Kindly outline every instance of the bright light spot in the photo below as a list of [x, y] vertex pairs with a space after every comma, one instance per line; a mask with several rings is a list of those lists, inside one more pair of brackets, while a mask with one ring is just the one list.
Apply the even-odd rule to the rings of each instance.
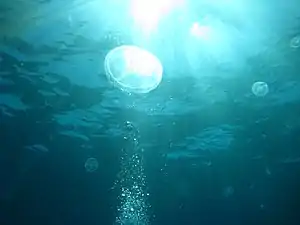
[[290, 47], [295, 48], [299, 48], [300, 46], [300, 35], [299, 35], [295, 36], [295, 37], [291, 39], [290, 43]]
[[147, 93], [157, 88], [160, 83], [162, 79], [163, 69], [161, 63], [157, 57], [151, 53], [141, 48], [134, 46], [129, 46], [123, 45], [112, 50], [106, 55], [104, 65], [105, 63], [105, 70], [107, 78], [117, 87], [124, 91], [131, 93]]
[[99, 164], [96, 158], [88, 158], [85, 163], [85, 168], [87, 172], [93, 172], [97, 170], [99, 165]]
[[199, 25], [199, 23], [195, 22], [192, 26], [190, 30], [191, 35], [201, 39], [208, 40], [210, 37], [212, 32], [210, 27], [209, 26]]
[[253, 94], [257, 96], [258, 97], [262, 97], [266, 95], [267, 93], [268, 95], [269, 89], [269, 88], [267, 84], [267, 83], [259, 81], [257, 82], [255, 82], [252, 86], [252, 90]]
[[161, 0], [157, 1], [149, 0], [131, 0], [130, 8], [131, 14], [133, 17], [135, 23], [146, 32], [150, 32], [156, 28], [162, 16], [164, 16], [168, 13], [171, 12], [169, 11], [183, 2], [180, 0]]

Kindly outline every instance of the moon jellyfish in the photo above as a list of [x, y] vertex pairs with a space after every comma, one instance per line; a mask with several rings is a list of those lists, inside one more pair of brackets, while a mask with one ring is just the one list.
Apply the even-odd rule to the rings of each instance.
[[162, 79], [163, 69], [162, 65], [159, 59], [153, 54], [146, 50], [136, 46], [123, 45], [113, 49], [106, 55], [104, 63], [105, 71], [107, 77], [110, 82], [120, 89], [129, 93], [147, 93], [157, 88], [160, 83]]
[[290, 43], [290, 47], [293, 48], [299, 48], [300, 46], [300, 35], [299, 35], [295, 36], [295, 37], [291, 39]]
[[252, 90], [253, 94], [257, 96], [258, 97], [262, 97], [266, 95], [267, 93], [268, 95], [269, 89], [269, 88], [267, 84], [267, 83], [259, 81], [257, 82], [255, 82], [252, 86]]
[[85, 163], [85, 168], [87, 172], [93, 172], [97, 170], [99, 165], [99, 164], [96, 158], [88, 158]]
[[224, 188], [223, 191], [223, 196], [225, 197], [229, 197], [233, 195], [234, 193], [234, 188], [232, 186], [228, 186]]

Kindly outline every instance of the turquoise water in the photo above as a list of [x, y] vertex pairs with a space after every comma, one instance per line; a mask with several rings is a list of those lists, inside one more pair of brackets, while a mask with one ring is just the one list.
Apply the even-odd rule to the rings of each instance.
[[[84, 1], [80, 0], [24, 1], [0, 2], [0, 224], [8, 225], [31, 224], [55, 225], [82, 224], [125, 225], [164, 224], [208, 224], [278, 224], [299, 225], [300, 125], [300, 80], [299, 76], [300, 54], [299, 2], [294, 0], [288, 2], [278, 1], [223, 0], [209, 1], [148, 1]], [[129, 86], [116, 85], [108, 79], [105, 67], [105, 58], [110, 51], [123, 45], [133, 45], [145, 50], [158, 59], [163, 68], [162, 79], [149, 91], [140, 91], [145, 82], [130, 81]], [[151, 64], [137, 56], [134, 61], [141, 74], [152, 69]]]

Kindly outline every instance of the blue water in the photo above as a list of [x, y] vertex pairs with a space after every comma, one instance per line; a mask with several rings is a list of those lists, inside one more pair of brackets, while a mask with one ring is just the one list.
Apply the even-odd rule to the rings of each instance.
[[[220, 0], [216, 1], [179, 1], [163, 9], [152, 30], [148, 21], [142, 19], [149, 11], [160, 12], [159, 4], [152, 8], [148, 5], [147, 10], [139, 15], [139, 21], [133, 19], [130, 13], [130, 1], [93, 1], [69, 0], [63, 2], [56, 0], [42, 2], [13, 0], [0, 5], [0, 32], [0, 225], [41, 224], [45, 225], [134, 224], [172, 225], [263, 224], [296, 225], [300, 223], [299, 213], [300, 209], [300, 106], [300, 25], [300, 3], [296, 0], [287, 2], [281, 1]], [[159, 58], [164, 68], [163, 79], [159, 86], [148, 94], [131, 94], [120, 90], [108, 81], [104, 69], [104, 60], [107, 52], [120, 45], [136, 45], [149, 51]], [[255, 82], [263, 82], [268, 91], [254, 92], [252, 87]]]

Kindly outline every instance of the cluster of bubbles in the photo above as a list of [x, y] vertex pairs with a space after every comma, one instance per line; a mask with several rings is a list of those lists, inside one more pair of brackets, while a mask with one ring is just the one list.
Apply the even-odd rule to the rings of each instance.
[[145, 225], [149, 224], [148, 210], [150, 206], [147, 203], [147, 199], [149, 195], [146, 191], [146, 179], [144, 171], [143, 158], [143, 149], [139, 147], [139, 132], [133, 124], [127, 121], [125, 125], [128, 131], [126, 139], [129, 143], [129, 147], [122, 150], [123, 155], [121, 159], [121, 170], [118, 175], [118, 184], [120, 187], [120, 193], [118, 199], [120, 204], [117, 210], [118, 211], [118, 215], [116, 219], [116, 224], [119, 225], [123, 224], [134, 225]]
[[116, 224], [120, 224], [133, 225], [145, 225], [149, 224], [149, 219], [147, 213], [147, 207], [145, 199], [145, 195], [141, 187], [137, 186], [129, 188], [122, 188], [121, 193], [119, 200], [121, 201], [121, 205], [118, 209], [118, 216], [116, 219]]
[[123, 45], [113, 49], [109, 51], [105, 58], [104, 63], [105, 72], [108, 79], [113, 85], [126, 92], [131, 93], [147, 93], [157, 88], [160, 83], [162, 79], [163, 69], [162, 65], [159, 59], [153, 54], [146, 50], [136, 46]]

